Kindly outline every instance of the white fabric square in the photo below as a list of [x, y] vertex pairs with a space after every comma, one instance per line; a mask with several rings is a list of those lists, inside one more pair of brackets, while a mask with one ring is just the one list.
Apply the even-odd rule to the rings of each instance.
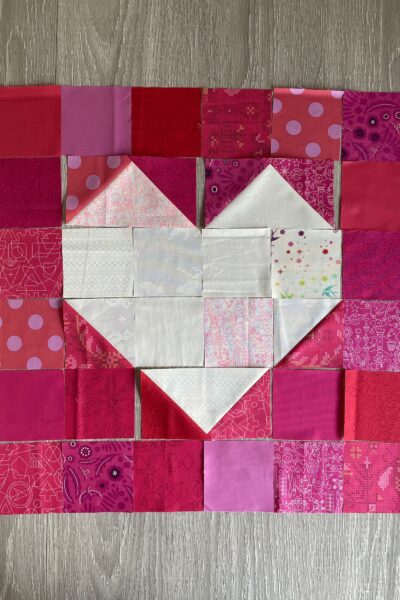
[[208, 229], [203, 231], [203, 296], [208, 297], [267, 297], [271, 295], [270, 280], [270, 229], [244, 229], [218, 230]]
[[144, 229], [134, 229], [134, 266], [135, 296], [139, 297], [182, 296], [202, 296], [202, 261], [201, 234], [198, 229]]
[[134, 365], [140, 367], [172, 367], [203, 366], [204, 362], [203, 307], [203, 298], [135, 298], [135, 356]]
[[273, 236], [271, 257], [272, 265], [272, 297], [285, 299], [296, 298], [340, 298], [341, 294], [341, 231], [288, 229], [276, 230]]
[[62, 237], [63, 251], [64, 292], [64, 298], [124, 297], [133, 296], [133, 256], [132, 229], [81, 228], [79, 229], [64, 229]]

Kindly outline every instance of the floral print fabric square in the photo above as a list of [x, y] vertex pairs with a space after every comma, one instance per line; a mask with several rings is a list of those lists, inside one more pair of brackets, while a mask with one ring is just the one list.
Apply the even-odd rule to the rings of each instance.
[[272, 297], [277, 298], [339, 298], [341, 294], [341, 231], [305, 230], [286, 230], [282, 229], [273, 231], [272, 236], [271, 268], [272, 278]]
[[274, 88], [274, 94], [273, 105], [271, 155], [290, 157], [339, 160], [342, 116], [342, 100], [343, 92], [327, 90], [308, 90], [300, 88]]

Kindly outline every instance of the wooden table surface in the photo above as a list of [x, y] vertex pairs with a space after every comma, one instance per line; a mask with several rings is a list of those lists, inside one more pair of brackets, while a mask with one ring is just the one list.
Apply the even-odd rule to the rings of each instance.
[[[283, 86], [351, 88], [365, 90], [400, 90], [400, 8], [398, 0], [0, 0], [0, 83], [7, 85], [47, 83], [258, 87]], [[395, 515], [326, 515], [202, 514], [55, 515], [0, 517], [0, 598], [39, 600], [67, 598], [177, 600], [239, 599], [318, 600], [394, 600], [400, 596], [399, 518]]]

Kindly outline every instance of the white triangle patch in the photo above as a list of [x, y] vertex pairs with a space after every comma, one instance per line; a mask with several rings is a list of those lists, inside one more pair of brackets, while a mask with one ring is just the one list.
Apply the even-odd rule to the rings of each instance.
[[68, 300], [68, 304], [90, 324], [95, 329], [123, 356], [134, 366], [134, 298], [119, 298], [117, 299], [72, 299]]
[[204, 431], [208, 433], [233, 406], [258, 380], [267, 370], [262, 368], [178, 368], [176, 369], [158, 369], [144, 370], [145, 374], [159, 387]]
[[206, 227], [211, 228], [249, 228], [260, 227], [277, 228], [281, 227], [290, 228], [301, 227], [307, 229], [332, 229], [331, 225], [298, 194], [294, 189], [278, 172], [272, 165], [269, 165]]
[[283, 358], [315, 327], [341, 302], [341, 300], [327, 299], [283, 299], [281, 300], [274, 300], [274, 364], [276, 365]]

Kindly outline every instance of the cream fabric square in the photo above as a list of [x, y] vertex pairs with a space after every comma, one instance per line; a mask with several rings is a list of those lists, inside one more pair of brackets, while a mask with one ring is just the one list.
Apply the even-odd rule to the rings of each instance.
[[63, 242], [64, 298], [128, 297], [133, 295], [133, 254], [132, 229], [80, 228], [78, 229], [63, 229]]
[[203, 231], [203, 296], [208, 297], [267, 297], [271, 295], [270, 278], [270, 229], [240, 229], [218, 230], [208, 229]]

